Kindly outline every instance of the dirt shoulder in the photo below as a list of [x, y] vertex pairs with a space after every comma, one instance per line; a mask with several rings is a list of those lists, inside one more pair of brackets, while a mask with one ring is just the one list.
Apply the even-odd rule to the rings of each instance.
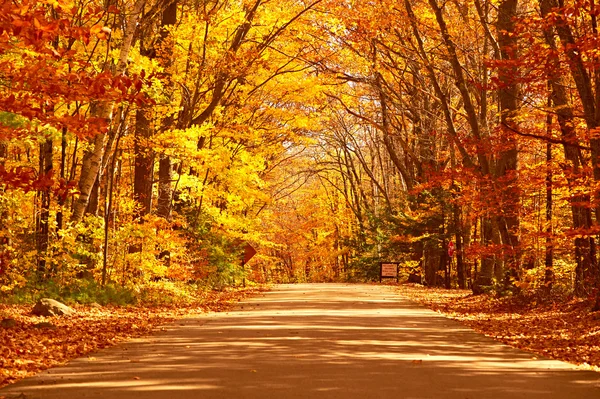
[[403, 297], [422, 304], [451, 318], [459, 321], [479, 332], [511, 346], [543, 356], [585, 366], [600, 372], [600, 312], [591, 312], [589, 302], [580, 299], [554, 297], [546, 298], [533, 296], [525, 297], [510, 297], [496, 298], [489, 295], [474, 296], [470, 290], [449, 290], [438, 288], [429, 288], [418, 285], [399, 285], [398, 290]]
[[245, 289], [220, 292], [208, 292], [194, 305], [162, 307], [147, 307], [139, 306], [117, 307], [113, 306], [95, 307], [80, 305], [71, 306], [77, 311], [76, 315], [69, 317], [44, 317], [30, 315], [33, 305], [10, 305], [0, 304], [0, 319], [11, 321], [0, 327], [0, 387], [5, 386], [49, 368], [63, 364], [70, 360], [125, 341], [131, 338], [142, 336], [161, 329], [165, 324], [186, 316], [210, 311], [215, 312], [228, 310], [240, 300], [259, 291], [258, 289]]

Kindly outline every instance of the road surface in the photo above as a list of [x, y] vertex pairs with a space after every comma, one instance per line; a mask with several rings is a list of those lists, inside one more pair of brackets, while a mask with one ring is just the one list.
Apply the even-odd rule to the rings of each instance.
[[53, 369], [0, 390], [0, 396], [27, 398], [146, 398], [150, 399], [175, 398], [249, 398], [345, 398], [407, 399], [411, 398], [476, 399], [487, 398], [600, 399], [600, 373], [579, 370], [565, 363], [549, 360], [536, 360], [534, 355], [513, 349], [480, 335], [457, 323], [398, 297], [389, 286], [330, 284], [277, 285], [273, 290], [243, 301], [234, 311], [183, 319], [152, 336], [132, 341], [71, 362], [66, 366]]

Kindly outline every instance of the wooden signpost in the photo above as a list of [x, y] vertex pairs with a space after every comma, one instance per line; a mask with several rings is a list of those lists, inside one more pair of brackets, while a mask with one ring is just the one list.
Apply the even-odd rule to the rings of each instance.
[[380, 265], [380, 282], [382, 282], [382, 279], [387, 278], [392, 278], [396, 279], [397, 282], [398, 280], [399, 262], [381, 262]]

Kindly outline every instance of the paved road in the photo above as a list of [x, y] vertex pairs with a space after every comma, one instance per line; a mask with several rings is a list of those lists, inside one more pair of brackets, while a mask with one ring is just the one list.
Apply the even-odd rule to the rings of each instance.
[[207, 398], [345, 398], [407, 399], [411, 398], [476, 399], [487, 398], [600, 399], [600, 374], [576, 369], [565, 363], [548, 360], [537, 360], [530, 354], [509, 348], [475, 333], [459, 324], [397, 297], [391, 287], [368, 285], [306, 285], [276, 286], [272, 291], [242, 302], [236, 311], [201, 316], [182, 320], [153, 336], [108, 349], [20, 382], [0, 391], [0, 396], [27, 398]]

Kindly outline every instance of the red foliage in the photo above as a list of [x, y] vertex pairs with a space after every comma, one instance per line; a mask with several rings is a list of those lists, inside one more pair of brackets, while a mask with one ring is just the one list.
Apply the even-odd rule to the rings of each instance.
[[[108, 70], [97, 71], [91, 63], [90, 48], [96, 49], [100, 42], [107, 39], [111, 31], [99, 22], [88, 26], [80, 21], [100, 21], [108, 14], [103, 8], [80, 8], [66, 9], [30, 0], [19, 2], [4, 2], [0, 8], [0, 80], [7, 83], [0, 89], [0, 110], [18, 116], [19, 127], [0, 125], [0, 140], [11, 140], [39, 136], [50, 127], [76, 135], [81, 138], [89, 138], [106, 131], [110, 121], [96, 117], [88, 110], [91, 105], [99, 106], [127, 102], [139, 104], [148, 101], [141, 89], [149, 83], [144, 74], [129, 76], [115, 75]], [[35, 170], [19, 167], [11, 169], [0, 167], [0, 185], [27, 190], [44, 190], [55, 185], [53, 175], [38, 176]], [[63, 199], [72, 189], [72, 183], [60, 182], [54, 192]], [[113, 6], [108, 13], [118, 12]], [[88, 50], [82, 51], [89, 44]]]

